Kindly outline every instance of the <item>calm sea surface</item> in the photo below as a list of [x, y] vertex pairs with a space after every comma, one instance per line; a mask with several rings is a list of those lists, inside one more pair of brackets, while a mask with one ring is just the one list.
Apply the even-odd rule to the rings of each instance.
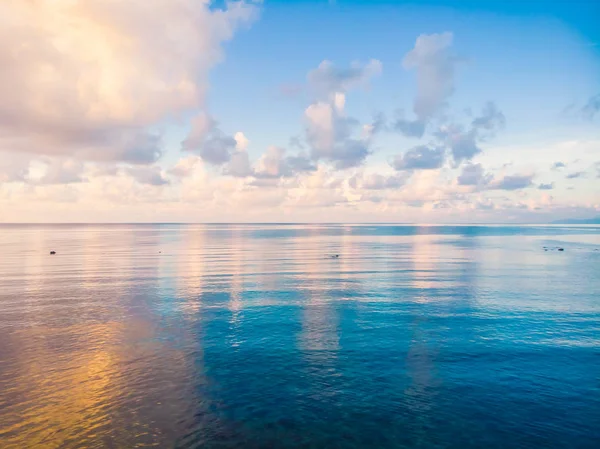
[[0, 448], [190, 448], [194, 447], [289, 448], [600, 448], [600, 227], [404, 226], [350, 225], [1, 225], [0, 230]]

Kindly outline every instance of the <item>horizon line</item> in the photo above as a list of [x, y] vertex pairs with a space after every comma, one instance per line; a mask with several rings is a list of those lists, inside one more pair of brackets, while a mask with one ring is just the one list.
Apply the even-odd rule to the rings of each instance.
[[159, 222], [161, 221], [153, 222], [148, 221], [132, 222], [123, 221], [125, 222], [0, 222], [0, 226], [7, 225], [114, 225], [376, 225], [417, 226], [520, 226], [537, 226], [560, 225], [598, 225], [598, 223], [538, 222], [453, 222], [437, 223], [415, 222]]

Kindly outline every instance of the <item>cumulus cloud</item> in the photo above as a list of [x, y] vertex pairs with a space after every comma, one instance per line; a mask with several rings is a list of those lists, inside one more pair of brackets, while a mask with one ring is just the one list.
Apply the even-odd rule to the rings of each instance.
[[441, 107], [454, 90], [454, 75], [457, 59], [448, 52], [453, 40], [452, 33], [447, 32], [440, 34], [422, 35], [417, 38], [414, 48], [404, 57], [403, 64], [406, 69], [415, 69], [417, 74], [417, 93], [413, 107], [415, 115], [421, 120], [427, 120]]
[[0, 158], [0, 183], [20, 182], [24, 182], [27, 180], [30, 168], [30, 160], [17, 153], [13, 153], [9, 154], [6, 154]]
[[508, 175], [492, 183], [489, 188], [497, 190], [517, 190], [525, 188], [531, 186], [533, 182], [534, 175]]
[[492, 181], [493, 177], [491, 174], [485, 172], [484, 167], [480, 164], [470, 164], [465, 166], [464, 165], [461, 175], [457, 179], [458, 185], [471, 186], [480, 186], [478, 187], [486, 186]]
[[387, 128], [385, 116], [383, 113], [380, 112], [374, 115], [373, 122], [363, 125], [363, 138], [368, 140], [373, 138], [374, 136]]
[[567, 175], [566, 174], [566, 179], [575, 179], [579, 178], [584, 177], [586, 173], [582, 171], [577, 171], [579, 172], [574, 172]]
[[331, 62], [326, 60], [321, 62], [317, 68], [309, 72], [307, 76], [309, 86], [314, 93], [321, 99], [328, 99], [332, 95], [339, 93], [344, 93], [351, 89], [363, 85], [367, 85], [371, 78], [380, 74], [382, 70], [382, 65], [380, 61], [373, 59], [363, 66], [357, 62], [353, 63], [347, 68], [341, 68], [337, 67]]
[[305, 155], [301, 154], [293, 156], [285, 156], [286, 150], [282, 148], [274, 146], [270, 146], [262, 157], [258, 160], [255, 176], [259, 178], [272, 178], [289, 177], [294, 176], [300, 173], [315, 171], [316, 167], [310, 159]]
[[[310, 158], [315, 161], [323, 160], [332, 163], [336, 169], [344, 169], [361, 165], [369, 154], [373, 136], [385, 127], [385, 120], [382, 114], [377, 115], [372, 122], [361, 127], [359, 121], [345, 114], [346, 94], [350, 90], [367, 84], [371, 78], [381, 73], [381, 63], [375, 59], [364, 65], [355, 62], [348, 68], [338, 68], [329, 61], [324, 61], [307, 75], [309, 87], [316, 95], [317, 100], [307, 107], [304, 114], [305, 128], [305, 134], [304, 139], [310, 150]], [[303, 144], [296, 139], [295, 146], [303, 149]]]
[[239, 146], [238, 139], [243, 146], [246, 142], [242, 138], [243, 134], [237, 133], [238, 140], [234, 137], [227, 135], [220, 130], [216, 121], [205, 112], [201, 112], [193, 118], [189, 134], [186, 139], [182, 142], [182, 150], [184, 151], [196, 153], [206, 162], [213, 165], [222, 165], [230, 161], [233, 151]]
[[[417, 80], [417, 92], [413, 105], [414, 119], [407, 119], [401, 110], [390, 127], [408, 137], [422, 138], [431, 120], [440, 114], [455, 89], [454, 82], [456, 67], [460, 60], [452, 54], [451, 49], [453, 37], [452, 33], [441, 34], [422, 35], [418, 37], [414, 47], [404, 58], [403, 62], [405, 69], [415, 69]], [[445, 124], [434, 135], [451, 150], [455, 165], [459, 165], [464, 161], [468, 161], [478, 154], [482, 152], [479, 143], [494, 135], [497, 130], [504, 128], [506, 121], [504, 114], [499, 110], [495, 103], [491, 102], [486, 103], [480, 115], [474, 118], [468, 126], [453, 124]], [[441, 117], [445, 122], [448, 118]]]
[[69, 184], [87, 182], [89, 181], [83, 174], [85, 168], [83, 162], [70, 159], [65, 160], [59, 159], [53, 159], [47, 162], [44, 173], [39, 177], [31, 180], [37, 184]]
[[493, 102], [487, 102], [483, 108], [481, 114], [473, 119], [469, 128], [466, 130], [464, 126], [451, 124], [442, 126], [434, 135], [450, 148], [455, 165], [459, 165], [464, 161], [469, 161], [474, 157], [482, 152], [479, 142], [483, 141], [492, 136], [499, 130], [504, 128], [506, 120], [503, 114]]
[[554, 170], [567, 167], [566, 166], [566, 164], [562, 162], [558, 161], [554, 163], [551, 168]]
[[151, 166], [146, 167], [132, 167], [127, 169], [125, 172], [139, 183], [145, 185], [157, 186], [161, 186], [169, 184], [169, 180], [165, 178], [162, 172], [159, 167]]
[[541, 190], [552, 190], [554, 187], [554, 183], [541, 183], [538, 185], [538, 189]]
[[374, 173], [370, 174], [354, 174], [348, 181], [349, 186], [354, 189], [363, 190], [374, 190], [397, 189], [405, 185], [409, 177], [406, 173], [387, 175]]
[[224, 173], [231, 176], [236, 177], [242, 178], [254, 175], [254, 171], [252, 167], [250, 162], [248, 153], [243, 150], [237, 150], [231, 154], [229, 162], [225, 168]]
[[360, 124], [356, 119], [344, 116], [343, 104], [338, 94], [333, 102], [318, 102], [311, 105], [305, 110], [306, 140], [311, 150], [311, 156], [313, 160], [324, 160], [332, 162], [337, 169], [343, 169], [360, 165], [370, 153], [369, 147], [371, 139], [355, 137]]
[[472, 128], [481, 131], [487, 131], [493, 133], [498, 130], [504, 128], [506, 123], [506, 119], [503, 113], [498, 108], [494, 102], [488, 101], [483, 108], [481, 114], [472, 120]]
[[241, 132], [237, 132], [236, 134], [235, 132], [234, 138], [236, 142], [236, 149], [244, 151], [246, 150], [249, 144], [249, 141], [245, 135]]
[[202, 166], [202, 160], [197, 156], [191, 156], [180, 159], [175, 166], [168, 170], [169, 174], [178, 178], [183, 178], [187, 177], [191, 175], [195, 172], [197, 168]]
[[450, 51], [453, 38], [452, 33], [447, 32], [439, 34], [421, 35], [417, 38], [414, 48], [407, 53], [403, 60], [404, 69], [416, 71], [417, 83], [417, 92], [413, 105], [413, 111], [416, 116], [416, 120], [407, 120], [403, 118], [399, 118], [394, 125], [397, 130], [411, 137], [421, 137], [428, 121], [445, 105], [447, 100], [454, 93], [454, 76], [456, 66], [459, 60]]
[[3, 21], [0, 30], [0, 94], [0, 149], [49, 155], [75, 156], [82, 159], [115, 160], [146, 164], [154, 162], [162, 154], [161, 137], [151, 130], [164, 119], [202, 108], [206, 89], [208, 72], [221, 58], [220, 44], [231, 38], [239, 24], [252, 20], [257, 8], [245, 2], [230, 3], [226, 10], [213, 9], [206, 1], [191, 2], [186, 0], [155, 0], [150, 8], [145, 1], [109, 2], [98, 0], [56, 0], [29, 2], [21, 1], [1, 2], [0, 13]]
[[393, 160], [391, 164], [396, 170], [418, 170], [437, 169], [442, 167], [444, 163], [446, 153], [444, 147], [430, 147], [423, 145], [415, 147], [402, 155], [397, 155]]
[[421, 138], [425, 134], [426, 123], [419, 119], [413, 120], [405, 119], [403, 111], [398, 111], [396, 120], [392, 123], [392, 128], [407, 137]]
[[471, 160], [473, 157], [482, 152], [481, 148], [477, 145], [477, 132], [474, 128], [467, 131], [466, 132], [462, 126], [454, 125], [440, 127], [442, 128], [435, 134], [443, 143], [445, 145], [449, 147], [453, 158], [457, 165], [466, 160]]
[[475, 202], [474, 205], [475, 209], [482, 210], [493, 210], [497, 207], [496, 206], [492, 200], [489, 199], [485, 200], [480, 200]]

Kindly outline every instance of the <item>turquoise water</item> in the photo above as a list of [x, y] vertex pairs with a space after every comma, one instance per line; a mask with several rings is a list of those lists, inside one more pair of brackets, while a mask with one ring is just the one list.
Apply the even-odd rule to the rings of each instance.
[[0, 238], [0, 448], [240, 447], [245, 448], [600, 448], [600, 227], [549, 226], [535, 227], [319, 225], [1, 225]]

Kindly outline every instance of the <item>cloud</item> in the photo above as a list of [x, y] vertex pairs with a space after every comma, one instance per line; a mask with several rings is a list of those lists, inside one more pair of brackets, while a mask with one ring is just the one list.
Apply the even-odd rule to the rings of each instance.
[[398, 111], [398, 116], [392, 125], [393, 129], [408, 137], [420, 138], [425, 134], [426, 123], [420, 119], [412, 120], [405, 119], [402, 112]]
[[541, 190], [550, 190], [554, 189], [554, 183], [545, 183], [547, 184], [542, 183], [538, 185], [538, 189]]
[[474, 206], [475, 206], [475, 209], [484, 210], [492, 210], [496, 209], [496, 205], [489, 199], [485, 201], [477, 201]]
[[198, 168], [202, 166], [202, 160], [197, 156], [188, 156], [190, 157], [183, 158], [178, 161], [174, 167], [168, 170], [169, 174], [178, 178], [184, 178], [192, 175]]
[[506, 120], [503, 114], [493, 102], [487, 102], [483, 108], [481, 114], [472, 120], [470, 128], [466, 129], [460, 125], [443, 125], [434, 135], [450, 148], [455, 165], [459, 165], [464, 161], [469, 161], [474, 157], [482, 152], [479, 142], [493, 136], [497, 130], [504, 128]]
[[414, 147], [403, 155], [397, 155], [394, 159], [391, 164], [396, 170], [416, 170], [437, 169], [442, 167], [444, 163], [446, 154], [444, 147], [430, 147], [423, 145]]
[[4, 183], [19, 182], [25, 182], [28, 177], [30, 169], [30, 159], [18, 153], [8, 153], [3, 156], [0, 156], [0, 184]]
[[489, 188], [493, 190], [517, 190], [525, 188], [531, 186], [534, 175], [508, 175], [492, 183]]
[[477, 145], [477, 132], [474, 128], [466, 132], [463, 127], [456, 125], [442, 126], [439, 131], [435, 134], [441, 141], [445, 145], [449, 147], [454, 160], [457, 165], [466, 160], [471, 160], [473, 157], [482, 152], [481, 148]]
[[306, 147], [301, 137], [299, 136], [292, 136], [289, 140], [289, 145], [294, 148], [301, 149], [299, 150], [304, 150]]
[[559, 162], [555, 162], [551, 167], [551, 169], [556, 170], [556, 169], [565, 168], [566, 166], [566, 164], [562, 162], [558, 161]]
[[0, 89], [0, 149], [38, 154], [71, 156], [83, 159], [107, 161], [114, 160], [145, 164], [152, 163], [162, 155], [161, 135], [152, 130], [166, 119], [203, 108], [209, 70], [222, 59], [221, 43], [230, 39], [240, 24], [249, 22], [256, 15], [257, 7], [244, 2], [230, 3], [226, 10], [213, 9], [206, 1], [191, 2], [186, 0], [155, 0], [150, 8], [142, 1], [110, 2], [95, 0], [57, 0], [50, 2], [1, 2], [0, 12], [3, 22], [0, 31]]
[[374, 190], [397, 189], [405, 185], [409, 177], [406, 173], [390, 175], [383, 175], [375, 173], [373, 174], [354, 174], [348, 181], [349, 186], [358, 190]]
[[230, 161], [233, 151], [240, 145], [247, 143], [242, 133], [236, 134], [238, 140], [234, 137], [229, 136], [225, 134], [220, 130], [216, 121], [205, 112], [201, 112], [192, 119], [190, 132], [187, 137], [182, 143], [182, 150], [184, 151], [196, 153], [206, 162], [213, 165], [222, 165]]
[[417, 83], [417, 93], [412, 106], [417, 119], [412, 121], [399, 118], [394, 125], [394, 128], [408, 136], [415, 137], [422, 136], [427, 123], [445, 104], [447, 100], [454, 92], [454, 77], [455, 69], [458, 59], [449, 52], [453, 37], [452, 33], [447, 32], [440, 34], [421, 35], [417, 38], [414, 48], [407, 53], [403, 60], [404, 69], [416, 71]]
[[169, 184], [169, 180], [165, 178], [159, 167], [151, 166], [153, 167], [132, 167], [127, 169], [125, 172], [139, 183], [145, 185], [157, 186], [161, 186]]
[[284, 166], [287, 169], [282, 172], [284, 173], [293, 174], [307, 172], [312, 172], [317, 170], [317, 166], [304, 154], [300, 154], [295, 156], [287, 156], [284, 160]]
[[[305, 126], [305, 140], [310, 150], [310, 157], [315, 161], [323, 160], [332, 163], [336, 169], [344, 169], [361, 165], [371, 152], [370, 147], [373, 137], [386, 126], [383, 114], [376, 115], [372, 123], [361, 126], [357, 119], [345, 115], [346, 96], [347, 92], [362, 85], [366, 85], [371, 78], [381, 73], [381, 63], [375, 59], [363, 66], [358, 63], [354, 63], [348, 68], [338, 68], [328, 61], [324, 61], [307, 75], [309, 87], [317, 96], [317, 100], [307, 107], [304, 114]], [[303, 149], [302, 144], [295, 139], [294, 145]]]
[[582, 107], [581, 111], [584, 116], [589, 119], [592, 120], [595, 116], [600, 110], [600, 93], [589, 98], [586, 104]]
[[367, 84], [370, 79], [380, 74], [382, 70], [382, 65], [380, 61], [373, 59], [363, 66], [357, 62], [353, 63], [349, 68], [338, 68], [331, 62], [326, 60], [321, 62], [317, 68], [309, 72], [307, 76], [309, 86], [317, 95], [320, 99], [329, 99], [331, 95], [338, 93], [344, 93], [354, 88]]
[[119, 175], [119, 169], [116, 163], [109, 163], [105, 164], [96, 164], [92, 167], [90, 175], [92, 178], [103, 177], [113, 177]]
[[484, 107], [481, 114], [472, 121], [472, 128], [481, 131], [488, 131], [493, 133], [497, 130], [504, 128], [506, 124], [506, 119], [503, 113], [498, 108], [494, 102], [488, 101]]
[[236, 149], [244, 151], [246, 150], [249, 144], [249, 141], [245, 135], [241, 132], [237, 132], [236, 134], [235, 132], [234, 138], [236, 142]]
[[374, 136], [387, 128], [385, 116], [383, 113], [380, 112], [375, 114], [372, 122], [367, 124], [363, 125], [363, 138], [368, 140], [373, 138]]
[[475, 133], [471, 131], [467, 133], [458, 133], [450, 137], [451, 142], [450, 147], [455, 164], [459, 164], [463, 161], [472, 159], [473, 157], [482, 152], [482, 149], [477, 145]]
[[[403, 64], [406, 69], [415, 69], [417, 78], [417, 92], [413, 105], [414, 119], [407, 119], [400, 110], [391, 128], [408, 137], [422, 138], [429, 124], [434, 117], [438, 116], [442, 122], [447, 122], [447, 117], [439, 117], [439, 114], [446, 105], [449, 98], [454, 92], [455, 88], [454, 82], [456, 67], [460, 60], [450, 52], [453, 38], [452, 32], [439, 34], [423, 35], [418, 37], [414, 47], [404, 58]], [[468, 161], [482, 152], [479, 143], [494, 135], [496, 131], [505, 127], [506, 119], [494, 102], [489, 101], [485, 105], [480, 115], [474, 118], [468, 126], [446, 123], [433, 135], [451, 150], [455, 165], [459, 165], [464, 161]]]
[[271, 178], [290, 177], [302, 173], [316, 171], [317, 168], [307, 156], [302, 154], [294, 156], [285, 156], [286, 150], [282, 148], [274, 146], [270, 146], [262, 157], [258, 160], [255, 176], [258, 178]]
[[493, 177], [490, 173], [485, 173], [484, 167], [480, 164], [470, 164], [465, 166], [464, 165], [461, 175], [457, 179], [458, 185], [471, 186], [486, 186], [492, 181]]
[[403, 60], [404, 69], [416, 71], [417, 83], [417, 93], [413, 103], [413, 109], [416, 119], [406, 119], [401, 111], [393, 124], [393, 128], [407, 137], [422, 138], [429, 120], [445, 105], [447, 100], [454, 92], [454, 79], [455, 67], [459, 60], [450, 53], [453, 37], [452, 33], [447, 32], [441, 34], [421, 35], [417, 38], [414, 48], [406, 54]]
[[248, 152], [241, 150], [237, 150], [231, 154], [229, 162], [225, 168], [223, 173], [230, 176], [242, 178], [254, 175], [254, 171], [252, 167], [250, 162]]
[[82, 175], [85, 168], [83, 162], [70, 159], [65, 160], [59, 159], [54, 159], [47, 162], [45, 169], [45, 171], [41, 177], [31, 180], [37, 184], [68, 184], [88, 182], [87, 178]]
[[318, 102], [311, 105], [305, 110], [306, 140], [311, 150], [311, 156], [313, 160], [324, 160], [332, 162], [337, 169], [344, 169], [360, 165], [370, 153], [369, 147], [370, 139], [353, 137], [359, 125], [358, 120], [344, 115], [343, 104], [338, 94], [332, 103]]
[[256, 178], [251, 185], [264, 186], [272, 186], [274, 183], [259, 181], [262, 180], [275, 180], [281, 178], [286, 178], [295, 176], [299, 174], [317, 170], [317, 168], [311, 160], [306, 155], [302, 154], [286, 156], [286, 150], [282, 148], [274, 146], [270, 146], [258, 160], [254, 168], [250, 162], [248, 153], [242, 150], [238, 150], [232, 153], [230, 161], [225, 167], [224, 174], [239, 178], [252, 177]]
[[578, 172], [571, 173], [567, 175], [566, 174], [566, 179], [575, 179], [583, 177], [587, 174], [586, 173], [582, 171], [578, 171]]

